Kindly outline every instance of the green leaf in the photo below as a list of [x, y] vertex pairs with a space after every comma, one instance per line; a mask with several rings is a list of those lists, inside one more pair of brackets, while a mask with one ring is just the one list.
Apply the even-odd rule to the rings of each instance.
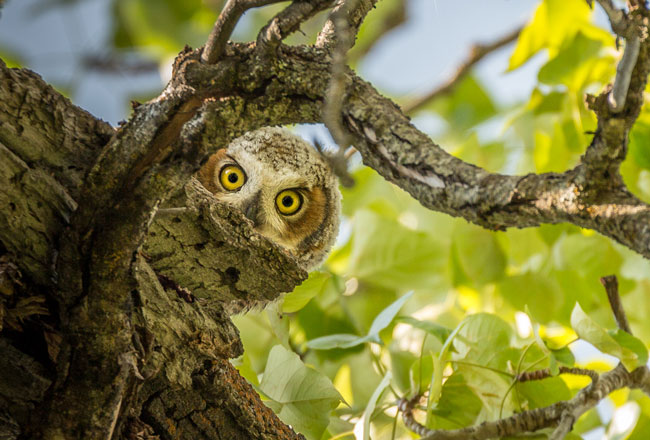
[[384, 217], [391, 218], [395, 218], [398, 213], [397, 209], [401, 198], [410, 197], [399, 188], [389, 183], [370, 167], [362, 167], [352, 173], [352, 175], [355, 181], [355, 185], [351, 188], [342, 187], [341, 191], [343, 198], [342, 212], [345, 216], [354, 217], [361, 209], [368, 208], [372, 205], [381, 202], [394, 208], [391, 209], [387, 208], [383, 211], [394, 211], [392, 215], [384, 215]]
[[379, 334], [384, 328], [388, 327], [404, 304], [412, 297], [414, 292], [410, 291], [399, 298], [388, 306], [378, 314], [372, 323], [367, 336], [373, 341], [380, 343]]
[[535, 170], [541, 173], [546, 172], [560, 172], [566, 169], [570, 157], [567, 146], [561, 132], [560, 127], [556, 125], [553, 128], [551, 136], [542, 131], [535, 131], [533, 159], [535, 164]]
[[629, 149], [630, 155], [639, 167], [650, 170], [650, 116], [646, 111], [633, 126], [630, 133], [630, 138]]
[[608, 333], [621, 347], [628, 349], [636, 354], [639, 362], [642, 366], [648, 362], [648, 351], [644, 343], [639, 339], [621, 329], [608, 330]]
[[524, 382], [517, 384], [517, 391], [520, 395], [520, 399], [527, 401], [528, 407], [531, 409], [543, 407], [550, 405], [562, 400], [568, 400], [572, 397], [571, 392], [564, 380], [559, 377], [552, 377], [541, 380]]
[[319, 350], [327, 350], [335, 348], [350, 348], [368, 342], [383, 343], [379, 337], [379, 333], [391, 323], [403, 305], [413, 294], [412, 290], [392, 303], [379, 313], [374, 320], [367, 335], [362, 337], [351, 334], [338, 334], [326, 336], [314, 339], [307, 343], [307, 347]]
[[492, 99], [478, 80], [472, 75], [467, 75], [456, 87], [451, 95], [445, 96], [435, 100], [426, 108], [440, 114], [455, 130], [464, 131], [492, 117], [497, 113], [497, 109]]
[[278, 344], [271, 349], [264, 374], [259, 389], [272, 400], [266, 403], [278, 416], [282, 421], [293, 426], [298, 431], [312, 439], [319, 439], [328, 425], [330, 411], [337, 407], [342, 398], [327, 377], [303, 364], [298, 356]]
[[506, 257], [499, 243], [494, 234], [479, 227], [467, 224], [459, 224], [453, 234], [453, 245], [460, 267], [465, 275], [472, 281], [478, 284], [484, 284], [498, 280], [504, 275], [506, 264]]
[[272, 331], [281, 344], [290, 350], [289, 337], [289, 331], [290, 327], [289, 318], [283, 315], [280, 304], [276, 302], [267, 307], [266, 312]]
[[521, 66], [541, 49], [547, 48], [552, 51], [561, 46], [565, 39], [572, 37], [578, 29], [588, 34], [605, 38], [601, 32], [588, 22], [591, 12], [586, 2], [579, 0], [545, 0], [540, 3], [532, 19], [524, 28], [521, 33], [509, 62], [508, 70], [513, 70]]
[[318, 271], [310, 272], [308, 279], [294, 289], [294, 291], [285, 296], [282, 305], [282, 311], [285, 313], [291, 313], [296, 312], [304, 307], [312, 298], [320, 293], [327, 288], [332, 277], [332, 273]]
[[433, 429], [455, 429], [466, 426], [473, 425], [480, 413], [483, 405], [481, 401], [465, 380], [462, 374], [455, 372], [443, 383], [442, 390], [438, 403], [431, 411], [431, 418], [430, 423], [427, 427]]
[[[570, 234], [557, 241], [553, 250], [554, 264], [557, 269], [574, 271], [588, 279], [593, 280], [597, 280], [604, 274], [617, 272], [623, 260], [620, 254], [613, 246], [610, 240], [600, 235], [586, 235], [580, 233], [576, 234]], [[598, 281], [594, 281], [595, 286]]]
[[[617, 339], [600, 326], [588, 316], [587, 316], [577, 302], [571, 315], [571, 325], [580, 338], [590, 343], [604, 353], [609, 354], [617, 358], [621, 361], [628, 371], [632, 371], [636, 368], [646, 363], [648, 354], [642, 342], [633, 341], [634, 337], [632, 335], [624, 336], [618, 334]], [[634, 350], [628, 347], [634, 347]], [[623, 342], [623, 346], [619, 340]]]
[[532, 91], [531, 97], [527, 105], [527, 109], [533, 110], [533, 114], [536, 116], [542, 115], [546, 113], [557, 113], [561, 111], [565, 104], [567, 94], [563, 92], [551, 92], [547, 94], [543, 94], [543, 92], [536, 88]]
[[433, 369], [429, 391], [427, 404], [426, 419], [426, 425], [429, 426], [432, 421], [433, 407], [440, 401], [443, 384], [443, 362], [442, 358], [444, 355], [437, 356], [432, 353]]
[[[578, 435], [585, 433], [599, 427], [603, 425], [603, 423], [597, 410], [594, 408], [581, 416], [574, 425], [573, 432]], [[648, 437], [643, 437], [644, 440]]]
[[490, 171], [500, 171], [506, 162], [507, 157], [504, 143], [500, 142], [481, 142], [477, 132], [473, 131], [467, 135], [463, 133], [467, 136], [459, 147], [453, 151], [453, 155], [465, 161], [479, 166], [485, 168]]
[[636, 403], [640, 406], [641, 412], [638, 419], [633, 431], [630, 435], [627, 440], [645, 440], [650, 438], [650, 400], [645, 397], [646, 396], [639, 398], [637, 396]]
[[186, 0], [181, 2], [174, 0], [119, 0], [113, 3], [113, 41], [116, 47], [121, 48], [138, 47], [161, 59], [170, 55], [175, 54], [187, 44], [196, 47], [204, 43], [206, 34], [211, 28], [217, 16], [216, 11], [220, 9], [220, 2], [215, 4], [215, 10], [206, 8], [201, 0]]
[[422, 395], [430, 387], [434, 369], [433, 356], [429, 355], [425, 355], [418, 359], [411, 365], [409, 373], [410, 387], [412, 393]]
[[507, 360], [495, 355], [495, 354], [508, 348], [514, 335], [512, 328], [503, 320], [495, 315], [484, 313], [480, 313], [469, 316], [460, 323], [463, 325], [453, 343], [456, 353], [453, 359], [470, 361], [479, 364], [496, 368], [505, 368]]
[[250, 355], [247, 350], [243, 355], [238, 358], [231, 360], [231, 362], [237, 369], [241, 376], [245, 378], [249, 382], [257, 387], [259, 385], [259, 381], [256, 373], [252, 365]]
[[578, 90], [587, 85], [588, 79], [591, 78], [590, 74], [592, 67], [588, 70], [583, 68], [587, 63], [590, 67], [593, 60], [602, 48], [602, 42], [588, 38], [579, 31], [573, 40], [565, 47], [561, 49], [557, 56], [547, 62], [540, 70], [538, 76], [539, 81], [551, 85], [563, 84], [568, 86], [573, 90]]
[[571, 367], [575, 365], [575, 358], [572, 352], [567, 346], [557, 349], [550, 349], [550, 353], [553, 359], [560, 364]]
[[399, 390], [405, 394], [410, 391], [410, 369], [412, 365], [419, 358], [411, 352], [400, 350], [394, 343], [389, 347], [390, 363], [390, 369], [393, 375], [393, 384], [397, 386]]
[[533, 320], [544, 323], [552, 321], [558, 314], [564, 303], [562, 292], [557, 282], [551, 277], [534, 272], [527, 272], [522, 274], [508, 277], [503, 279], [498, 285], [498, 291], [504, 299], [510, 303], [515, 309], [522, 310], [527, 306], [530, 312], [530, 315]]
[[374, 391], [372, 395], [367, 404], [363, 414], [363, 440], [370, 440], [370, 424], [371, 418], [379, 400], [381, 396], [385, 389], [389, 386], [392, 375], [388, 370], [382, 380]]
[[397, 321], [405, 323], [422, 330], [432, 335], [442, 342], [445, 342], [453, 330], [430, 321], [423, 321], [407, 316], [402, 316], [397, 318]]
[[445, 251], [438, 241], [432, 238], [429, 234], [408, 229], [395, 221], [388, 220], [366, 210], [361, 210], [354, 216], [353, 241], [348, 274], [366, 282], [401, 291], [409, 289], [429, 289], [439, 283], [445, 272]]
[[350, 348], [364, 343], [370, 340], [367, 336], [362, 337], [352, 334], [334, 334], [313, 339], [307, 342], [307, 347], [316, 350], [328, 350], [336, 348]]

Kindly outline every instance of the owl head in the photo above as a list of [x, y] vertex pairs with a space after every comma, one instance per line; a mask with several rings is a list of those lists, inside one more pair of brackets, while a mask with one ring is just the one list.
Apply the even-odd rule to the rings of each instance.
[[246, 134], [236, 139], [225, 148], [212, 155], [198, 173], [199, 180], [217, 199], [241, 210], [259, 233], [286, 249], [295, 256], [302, 268], [309, 269], [321, 263], [335, 240], [338, 230], [340, 206], [340, 196], [336, 178], [322, 156], [308, 143], [285, 129], [267, 127]]

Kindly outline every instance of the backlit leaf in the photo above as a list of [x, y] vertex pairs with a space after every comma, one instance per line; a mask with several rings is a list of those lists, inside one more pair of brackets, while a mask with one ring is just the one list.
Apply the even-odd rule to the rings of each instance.
[[[623, 336], [619, 333], [616, 338], [614, 337], [589, 317], [588, 317], [577, 302], [571, 315], [571, 325], [580, 338], [590, 343], [603, 352], [618, 358], [630, 372], [647, 361], [647, 351], [641, 342], [632, 341], [633, 335]], [[628, 348], [632, 346], [635, 350]]]
[[329, 423], [329, 413], [343, 400], [332, 384], [329, 378], [303, 364], [298, 355], [278, 345], [271, 350], [260, 386], [261, 391], [272, 400], [266, 402], [284, 422], [291, 425], [299, 432], [305, 434], [308, 438], [319, 439]]

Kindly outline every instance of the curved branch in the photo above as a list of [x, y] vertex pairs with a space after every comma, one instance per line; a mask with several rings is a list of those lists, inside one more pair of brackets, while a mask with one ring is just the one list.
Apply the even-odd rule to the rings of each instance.
[[[600, 232], [650, 259], [650, 207], [628, 192], [618, 172], [618, 166], [626, 151], [628, 133], [640, 111], [650, 63], [647, 46], [643, 45], [630, 85], [625, 112], [617, 116], [612, 114], [607, 105], [607, 92], [591, 100], [590, 105], [599, 117], [599, 129], [578, 166], [563, 173], [530, 174], [523, 176], [512, 176], [489, 172], [450, 155], [423, 133], [413, 126], [397, 105], [382, 96], [370, 85], [348, 70], [346, 96], [342, 109], [344, 128], [352, 135], [355, 147], [361, 154], [365, 164], [375, 169], [385, 178], [403, 188], [427, 208], [457, 216], [489, 229], [502, 230], [508, 227], [529, 227], [547, 223], [567, 222]], [[234, 87], [244, 91], [258, 87], [260, 93], [273, 94], [287, 101], [281, 108], [300, 109], [297, 119], [283, 121], [299, 123], [322, 121], [321, 111], [330, 80], [330, 64], [324, 51], [317, 48], [284, 46], [277, 54], [278, 63], [263, 71], [257, 68], [258, 78], [245, 77], [246, 81]], [[187, 59], [187, 77], [196, 89], [214, 88], [214, 76], [218, 71], [190, 63], [191, 55]], [[234, 57], [245, 71], [254, 72], [257, 65], [252, 49], [233, 45]]]
[[374, 7], [378, 0], [357, 0], [352, 6], [349, 1], [342, 1], [333, 9], [330, 17], [317, 37], [316, 42], [316, 47], [328, 49], [335, 47], [339, 44], [338, 41], [340, 34], [337, 30], [337, 15], [343, 15], [350, 27], [350, 31], [349, 44], [345, 44], [350, 47], [354, 44], [358, 31], [366, 16]]
[[321, 11], [326, 9], [332, 5], [333, 0], [318, 0], [304, 1], [294, 0], [292, 3], [279, 13], [264, 27], [260, 31], [257, 38], [257, 47], [264, 53], [269, 53], [275, 50], [288, 35], [298, 30], [301, 24]]
[[241, 16], [249, 9], [287, 0], [228, 0], [215, 23], [204, 48], [201, 57], [201, 61], [205, 63], [212, 64], [218, 61], [224, 50], [227, 42]]
[[631, 78], [638, 56], [640, 47], [640, 38], [637, 34], [627, 37], [623, 55], [617, 67], [616, 77], [608, 102], [613, 113], [618, 113], [622, 111], [624, 107]]

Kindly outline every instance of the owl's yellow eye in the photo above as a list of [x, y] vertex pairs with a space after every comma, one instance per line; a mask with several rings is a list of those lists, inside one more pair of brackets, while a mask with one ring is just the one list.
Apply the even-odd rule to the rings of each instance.
[[221, 168], [219, 180], [221, 184], [226, 190], [231, 191], [235, 191], [241, 188], [246, 181], [246, 177], [242, 168], [236, 165], [228, 165]]
[[297, 191], [289, 189], [280, 192], [276, 197], [276, 206], [279, 212], [284, 215], [291, 215], [296, 213], [301, 208], [303, 200], [301, 195]]

